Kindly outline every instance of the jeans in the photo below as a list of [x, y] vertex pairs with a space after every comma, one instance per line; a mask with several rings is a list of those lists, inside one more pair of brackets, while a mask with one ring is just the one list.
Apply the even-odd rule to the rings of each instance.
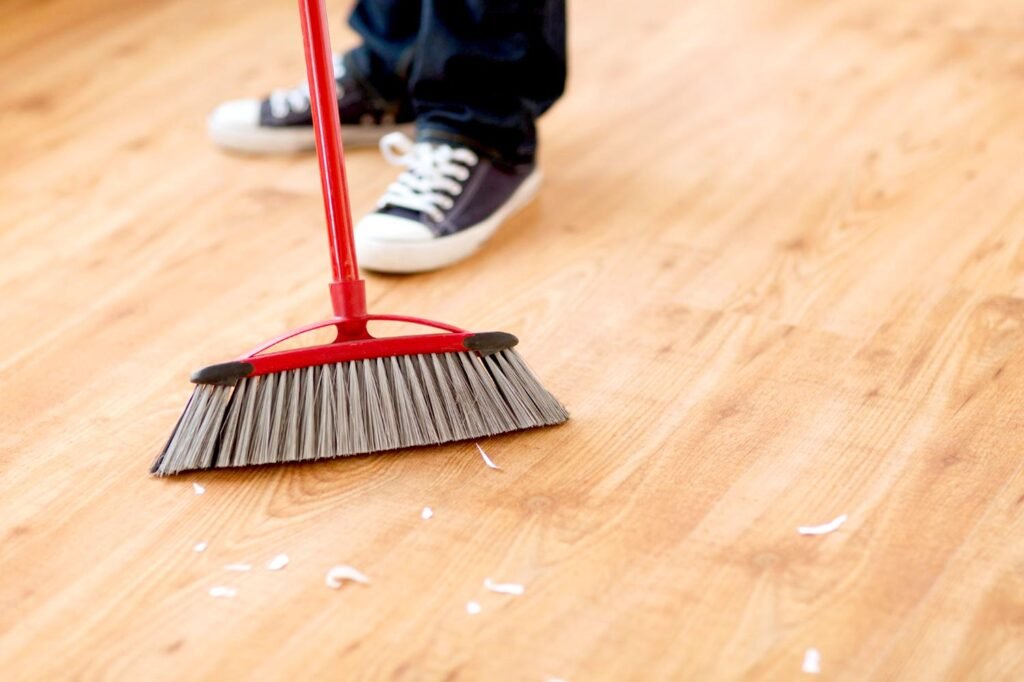
[[514, 163], [532, 162], [537, 148], [536, 119], [552, 105], [564, 91], [566, 77], [565, 0], [358, 0], [348, 22], [363, 37], [363, 44], [348, 54], [349, 65], [383, 97], [395, 101], [408, 96], [416, 116], [420, 139], [459, 141], [485, 154]]

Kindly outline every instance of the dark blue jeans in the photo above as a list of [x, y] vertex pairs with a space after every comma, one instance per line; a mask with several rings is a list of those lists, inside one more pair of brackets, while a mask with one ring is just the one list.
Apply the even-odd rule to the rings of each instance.
[[350, 25], [363, 37], [363, 45], [350, 52], [349, 64], [383, 96], [394, 101], [409, 97], [421, 139], [449, 139], [469, 144], [480, 151], [513, 162], [532, 162], [537, 146], [536, 119], [553, 104], [564, 91], [566, 77], [565, 0], [359, 0], [350, 17]]

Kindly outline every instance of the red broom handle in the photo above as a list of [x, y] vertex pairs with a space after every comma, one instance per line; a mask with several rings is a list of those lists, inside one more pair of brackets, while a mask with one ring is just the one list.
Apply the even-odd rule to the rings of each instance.
[[299, 0], [299, 4], [312, 115], [326, 216], [332, 266], [333, 280], [330, 287], [333, 307], [336, 316], [346, 318], [361, 318], [366, 316], [365, 288], [359, 274], [355, 253], [352, 218], [349, 206], [335, 81], [330, 44], [330, 39], [324, 0]]

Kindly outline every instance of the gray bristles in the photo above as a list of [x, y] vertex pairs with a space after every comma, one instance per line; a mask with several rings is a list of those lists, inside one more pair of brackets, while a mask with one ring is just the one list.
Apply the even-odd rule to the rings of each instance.
[[190, 470], [312, 460], [484, 437], [515, 430], [561, 423], [569, 417], [564, 407], [542, 386], [513, 349], [486, 355], [470, 352], [377, 358], [301, 369], [239, 380], [234, 386], [198, 384], [168, 442], [150, 470], [159, 476]]

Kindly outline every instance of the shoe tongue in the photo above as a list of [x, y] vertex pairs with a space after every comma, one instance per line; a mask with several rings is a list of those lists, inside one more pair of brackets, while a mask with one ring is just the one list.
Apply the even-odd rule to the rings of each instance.
[[418, 222], [423, 222], [423, 213], [418, 211], [402, 207], [388, 205], [375, 211], [381, 214], [390, 215], [401, 218], [412, 220]]
[[485, 147], [476, 143], [472, 140], [450, 135], [433, 130], [418, 131], [415, 142], [428, 144], [435, 149], [442, 146], [448, 146], [454, 151], [461, 149], [466, 149], [472, 152], [479, 158], [492, 158], [493, 154]]

